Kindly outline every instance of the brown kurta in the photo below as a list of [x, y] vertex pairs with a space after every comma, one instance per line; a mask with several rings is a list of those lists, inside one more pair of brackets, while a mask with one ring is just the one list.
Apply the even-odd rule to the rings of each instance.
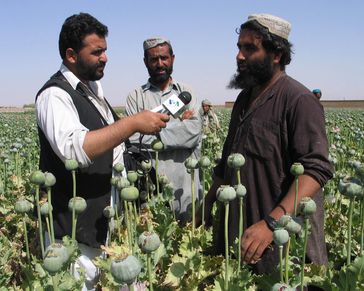
[[[247, 187], [247, 194], [245, 202], [245, 229], [260, 220], [274, 209], [286, 194], [294, 179], [290, 172], [291, 165], [295, 162], [301, 162], [305, 169], [305, 174], [312, 176], [322, 187], [332, 176], [332, 167], [328, 159], [328, 144], [325, 129], [324, 113], [321, 105], [308, 89], [284, 73], [273, 86], [259, 98], [254, 106], [246, 110], [247, 102], [250, 92], [242, 91], [237, 98], [233, 109], [227, 138], [224, 145], [221, 162], [215, 169], [215, 174], [223, 179], [225, 183], [233, 185], [237, 184], [235, 175], [225, 162], [230, 153], [241, 153], [247, 161], [241, 170], [241, 183]], [[327, 264], [327, 256], [324, 237], [324, 229], [323, 194], [320, 190], [316, 195], [317, 211], [311, 220], [312, 229], [308, 244], [307, 260], [320, 264]], [[262, 259], [254, 268], [257, 273], [269, 273], [275, 268], [279, 261], [277, 247], [272, 250], [266, 250]], [[238, 235], [239, 215], [238, 199], [230, 203], [229, 222], [229, 240], [231, 244]], [[223, 247], [223, 235], [217, 244]]]

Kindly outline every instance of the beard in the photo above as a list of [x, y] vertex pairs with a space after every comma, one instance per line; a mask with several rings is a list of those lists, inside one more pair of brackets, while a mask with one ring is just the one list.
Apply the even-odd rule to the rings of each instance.
[[[169, 65], [171, 66], [160, 67], [153, 69], [149, 67], [147, 67], [148, 72], [150, 77], [150, 82], [156, 85], [162, 84], [163, 83], [167, 81], [170, 77], [173, 71], [173, 65]], [[160, 74], [158, 73], [162, 71], [166, 71], [162, 74]]]
[[248, 62], [244, 61], [241, 61], [237, 63], [238, 68], [236, 73], [231, 79], [227, 87], [231, 89], [250, 89], [256, 86], [261, 85], [267, 82], [272, 78], [273, 74], [273, 69], [272, 56], [268, 55], [262, 60], [256, 60]]
[[106, 64], [105, 62], [100, 62], [93, 64], [85, 62], [81, 57], [77, 61], [77, 68], [80, 79], [90, 81], [95, 81], [99, 80], [103, 77], [104, 73], [104, 69]]

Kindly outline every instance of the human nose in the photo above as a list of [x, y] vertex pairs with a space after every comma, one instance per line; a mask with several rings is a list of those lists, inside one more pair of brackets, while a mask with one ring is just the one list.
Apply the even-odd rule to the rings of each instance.
[[242, 51], [240, 49], [236, 57], [237, 61], [244, 61], [245, 59], [245, 57]]
[[100, 61], [105, 63], [109, 60], [108, 59], [106, 52], [103, 52], [100, 57]]

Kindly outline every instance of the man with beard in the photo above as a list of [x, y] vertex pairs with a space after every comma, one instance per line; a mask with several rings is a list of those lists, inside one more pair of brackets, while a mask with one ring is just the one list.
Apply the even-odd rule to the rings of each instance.
[[168, 115], [146, 111], [120, 120], [104, 97], [102, 88], [99, 80], [104, 76], [104, 68], [107, 62], [106, 49], [107, 27], [86, 12], [68, 17], [62, 27], [59, 38], [59, 50], [62, 61], [60, 69], [39, 91], [36, 98], [36, 105], [38, 129], [40, 144], [40, 169], [54, 174], [57, 183], [52, 187], [52, 200], [55, 238], [59, 240], [66, 235], [71, 235], [72, 225], [71, 213], [68, 209], [68, 203], [73, 194], [71, 171], [66, 171], [64, 161], [71, 159], [76, 160], [78, 165], [76, 195], [84, 198], [87, 203], [87, 208], [78, 218], [76, 232], [76, 239], [82, 254], [77, 260], [76, 269], [80, 267], [86, 270], [86, 288], [92, 289], [94, 284], [97, 280], [97, 270], [91, 260], [101, 254], [100, 246], [105, 244], [107, 235], [108, 221], [103, 215], [103, 209], [111, 203], [111, 193], [117, 193], [111, 188], [110, 181], [113, 165], [123, 161], [124, 141], [137, 131], [146, 134], [159, 132], [169, 119]]
[[[190, 157], [198, 159], [200, 154], [201, 132], [202, 123], [198, 111], [198, 107], [195, 96], [187, 86], [171, 78], [173, 70], [174, 56], [172, 47], [170, 41], [163, 37], [153, 37], [144, 41], [143, 45], [144, 53], [144, 62], [150, 77], [147, 83], [129, 93], [126, 104], [126, 112], [129, 116], [145, 110], [150, 110], [155, 108], [160, 105], [174, 94], [177, 95], [184, 91], [190, 92], [192, 97], [181, 117], [177, 118], [172, 117], [167, 126], [156, 136], [150, 135], [141, 136], [137, 134], [130, 138], [131, 143], [137, 144], [141, 142], [145, 146], [150, 149], [150, 143], [158, 137], [163, 143], [165, 148], [159, 153], [159, 159], [158, 170], [159, 174], [165, 174], [173, 185], [174, 191], [173, 209], [178, 219], [183, 222], [189, 219], [188, 211], [191, 204], [191, 176], [186, 170], [184, 163], [186, 159]], [[195, 192], [197, 197], [199, 185], [198, 171], [195, 171]], [[153, 151], [151, 156], [155, 157]]]
[[[224, 145], [221, 161], [214, 170], [214, 183], [206, 197], [206, 221], [211, 225], [211, 208], [216, 199], [216, 190], [222, 184], [237, 185], [235, 170], [228, 167], [227, 158], [232, 153], [241, 153], [247, 161], [241, 170], [241, 183], [246, 186], [244, 233], [242, 237], [242, 258], [245, 263], [252, 265], [254, 271], [259, 274], [272, 272], [277, 267], [279, 260], [278, 247], [271, 248], [273, 230], [278, 220], [283, 214], [294, 214], [295, 185], [294, 177], [290, 172], [291, 165], [297, 161], [304, 166], [304, 174], [299, 177], [299, 186], [298, 201], [307, 196], [313, 198], [317, 205], [317, 211], [311, 218], [311, 233], [308, 244], [307, 261], [323, 265], [327, 264], [327, 256], [324, 237], [323, 194], [321, 189], [332, 176], [332, 168], [328, 158], [328, 149], [323, 108], [318, 101], [308, 89], [285, 73], [285, 66], [289, 64], [291, 59], [291, 45], [288, 40], [291, 25], [283, 19], [267, 14], [252, 15], [239, 28], [237, 63], [238, 71], [229, 84], [230, 88], [242, 89], [234, 104], [227, 138]], [[229, 222], [229, 243], [233, 244], [239, 233], [239, 203], [236, 199], [230, 203]], [[220, 252], [223, 248], [223, 233], [224, 225], [219, 226], [217, 242]], [[219, 213], [224, 217], [223, 210]]]

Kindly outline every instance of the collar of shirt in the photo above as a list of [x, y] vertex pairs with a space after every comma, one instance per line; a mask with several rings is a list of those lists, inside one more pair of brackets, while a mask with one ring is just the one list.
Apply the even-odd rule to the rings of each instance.
[[[148, 79], [148, 82], [142, 87], [144, 92], [148, 90], [159, 91], [161, 91], [158, 86], [153, 85]], [[169, 83], [168, 89], [163, 92], [162, 92], [162, 96], [163, 95], [170, 92], [173, 88], [174, 89], [178, 91], [178, 88], [177, 83], [173, 78], [170, 84]]]
[[[60, 71], [64, 76], [70, 84], [75, 90], [77, 89], [77, 85], [82, 82], [63, 64], [61, 64]], [[100, 100], [104, 100], [103, 91], [100, 81], [90, 81], [89, 84], [93, 93], [94, 93], [95, 97], [99, 98]]]

